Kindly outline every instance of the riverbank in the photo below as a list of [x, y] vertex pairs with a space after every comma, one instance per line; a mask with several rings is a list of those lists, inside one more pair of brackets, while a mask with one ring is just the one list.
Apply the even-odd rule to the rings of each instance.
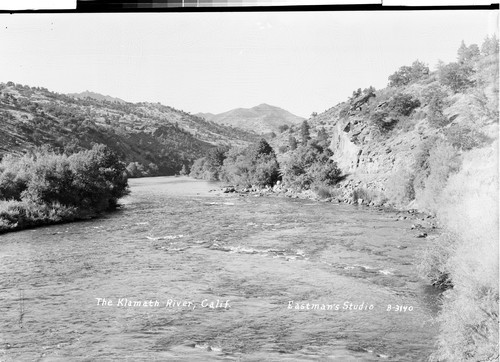
[[0, 233], [47, 225], [86, 219], [96, 217], [102, 213], [116, 209], [118, 205], [118, 199], [128, 194], [128, 184], [123, 163], [118, 158], [116, 154], [103, 145], [96, 145], [90, 150], [84, 150], [70, 155], [54, 152], [44, 147], [21, 156], [8, 155], [0, 161]]
[[[105, 214], [114, 211], [109, 209], [107, 212], [96, 212], [85, 210], [80, 210], [76, 208], [62, 205], [58, 203], [54, 203], [49, 205], [43, 204], [39, 204], [23, 201], [0, 201], [0, 234], [45, 226], [61, 224], [79, 221], [86, 221], [98, 218]], [[114, 209], [118, 209], [121, 205], [117, 205]]]
[[[432, 214], [415, 209], [407, 208], [402, 207], [398, 208], [387, 203], [385, 204], [375, 200], [358, 197], [362, 194], [357, 195], [351, 191], [355, 186], [361, 185], [361, 181], [357, 183], [349, 181], [346, 185], [341, 188], [343, 192], [332, 192], [338, 196], [335, 197], [330, 193], [315, 192], [311, 190], [295, 190], [283, 187], [281, 183], [279, 183], [273, 187], [260, 188], [254, 187], [238, 187], [230, 185], [224, 185], [219, 188], [219, 191], [226, 194], [235, 193], [241, 196], [266, 197], [284, 197], [294, 199], [306, 199], [324, 203], [347, 204], [359, 207], [373, 208], [385, 212], [392, 214], [395, 221], [410, 220], [414, 222], [410, 228], [419, 232], [415, 237], [425, 238], [428, 234], [433, 233], [439, 229], [437, 218]], [[217, 191], [217, 189], [213, 189], [209, 192]]]

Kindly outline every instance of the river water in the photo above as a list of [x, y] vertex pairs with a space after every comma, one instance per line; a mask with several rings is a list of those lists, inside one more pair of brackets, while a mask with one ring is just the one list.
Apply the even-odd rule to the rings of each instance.
[[275, 197], [243, 196], [210, 191], [214, 184], [181, 177], [130, 179], [131, 195], [122, 200], [123, 208], [97, 220], [58, 225], [0, 235], [0, 361], [162, 361], [166, 360], [207, 361], [302, 361], [325, 360], [348, 361], [425, 361], [434, 348], [437, 326], [431, 322], [438, 309], [437, 295], [418, 278], [415, 269], [416, 256], [431, 239], [416, 239], [409, 220], [397, 221], [394, 214], [363, 207]]

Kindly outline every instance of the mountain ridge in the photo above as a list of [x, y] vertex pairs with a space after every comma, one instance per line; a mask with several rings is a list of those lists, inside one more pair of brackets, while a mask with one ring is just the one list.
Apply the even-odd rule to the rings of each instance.
[[303, 122], [305, 118], [297, 116], [286, 110], [276, 106], [270, 105], [265, 102], [251, 108], [236, 108], [219, 114], [201, 113], [196, 114], [208, 120], [219, 124], [228, 125], [262, 134], [275, 133], [279, 132], [280, 126], [291, 126]]
[[46, 145], [64, 151], [72, 152], [84, 149], [90, 149], [95, 142], [105, 144], [118, 154], [134, 170], [132, 174], [136, 176], [161, 175], [172, 175], [187, 167], [197, 158], [202, 156], [210, 149], [219, 145], [230, 145], [237, 146], [246, 145], [258, 139], [257, 134], [214, 123], [180, 110], [157, 103], [124, 103], [117, 101], [115, 97], [104, 96], [91, 92], [83, 93], [90, 96], [83, 98], [52, 92], [42, 87], [33, 87], [8, 82], [0, 84], [0, 116], [4, 122], [0, 131], [0, 157], [7, 154], [21, 154], [35, 147]]
[[108, 95], [104, 95], [99, 93], [86, 90], [86, 91], [78, 93], [69, 93], [66, 95], [81, 99], [91, 98], [100, 101], [116, 102], [121, 103], [130, 103], [120, 98], [114, 97]]

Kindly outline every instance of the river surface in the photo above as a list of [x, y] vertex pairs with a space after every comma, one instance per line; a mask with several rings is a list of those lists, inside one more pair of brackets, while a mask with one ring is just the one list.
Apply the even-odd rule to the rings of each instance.
[[307, 361], [324, 360], [347, 361], [424, 361], [434, 349], [437, 326], [431, 322], [438, 309], [437, 295], [418, 278], [415, 270], [416, 256], [431, 239], [416, 239], [409, 220], [397, 221], [395, 214], [364, 207], [285, 198], [209, 192], [215, 185], [182, 177], [130, 179], [131, 195], [123, 199], [121, 210], [95, 220], [46, 227], [0, 235], [0, 361]]

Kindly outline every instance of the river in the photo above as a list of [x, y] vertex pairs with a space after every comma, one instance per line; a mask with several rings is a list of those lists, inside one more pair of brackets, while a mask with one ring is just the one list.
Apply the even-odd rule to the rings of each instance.
[[132, 194], [123, 199], [120, 210], [95, 220], [50, 226], [0, 235], [0, 361], [7, 361], [210, 361], [307, 361], [324, 360], [347, 361], [425, 361], [435, 347], [437, 327], [432, 321], [439, 308], [437, 294], [420, 279], [415, 270], [416, 256], [432, 239], [417, 239], [410, 220], [397, 221], [394, 213], [365, 207], [286, 198], [209, 192], [216, 185], [183, 177], [156, 177], [130, 180]]

